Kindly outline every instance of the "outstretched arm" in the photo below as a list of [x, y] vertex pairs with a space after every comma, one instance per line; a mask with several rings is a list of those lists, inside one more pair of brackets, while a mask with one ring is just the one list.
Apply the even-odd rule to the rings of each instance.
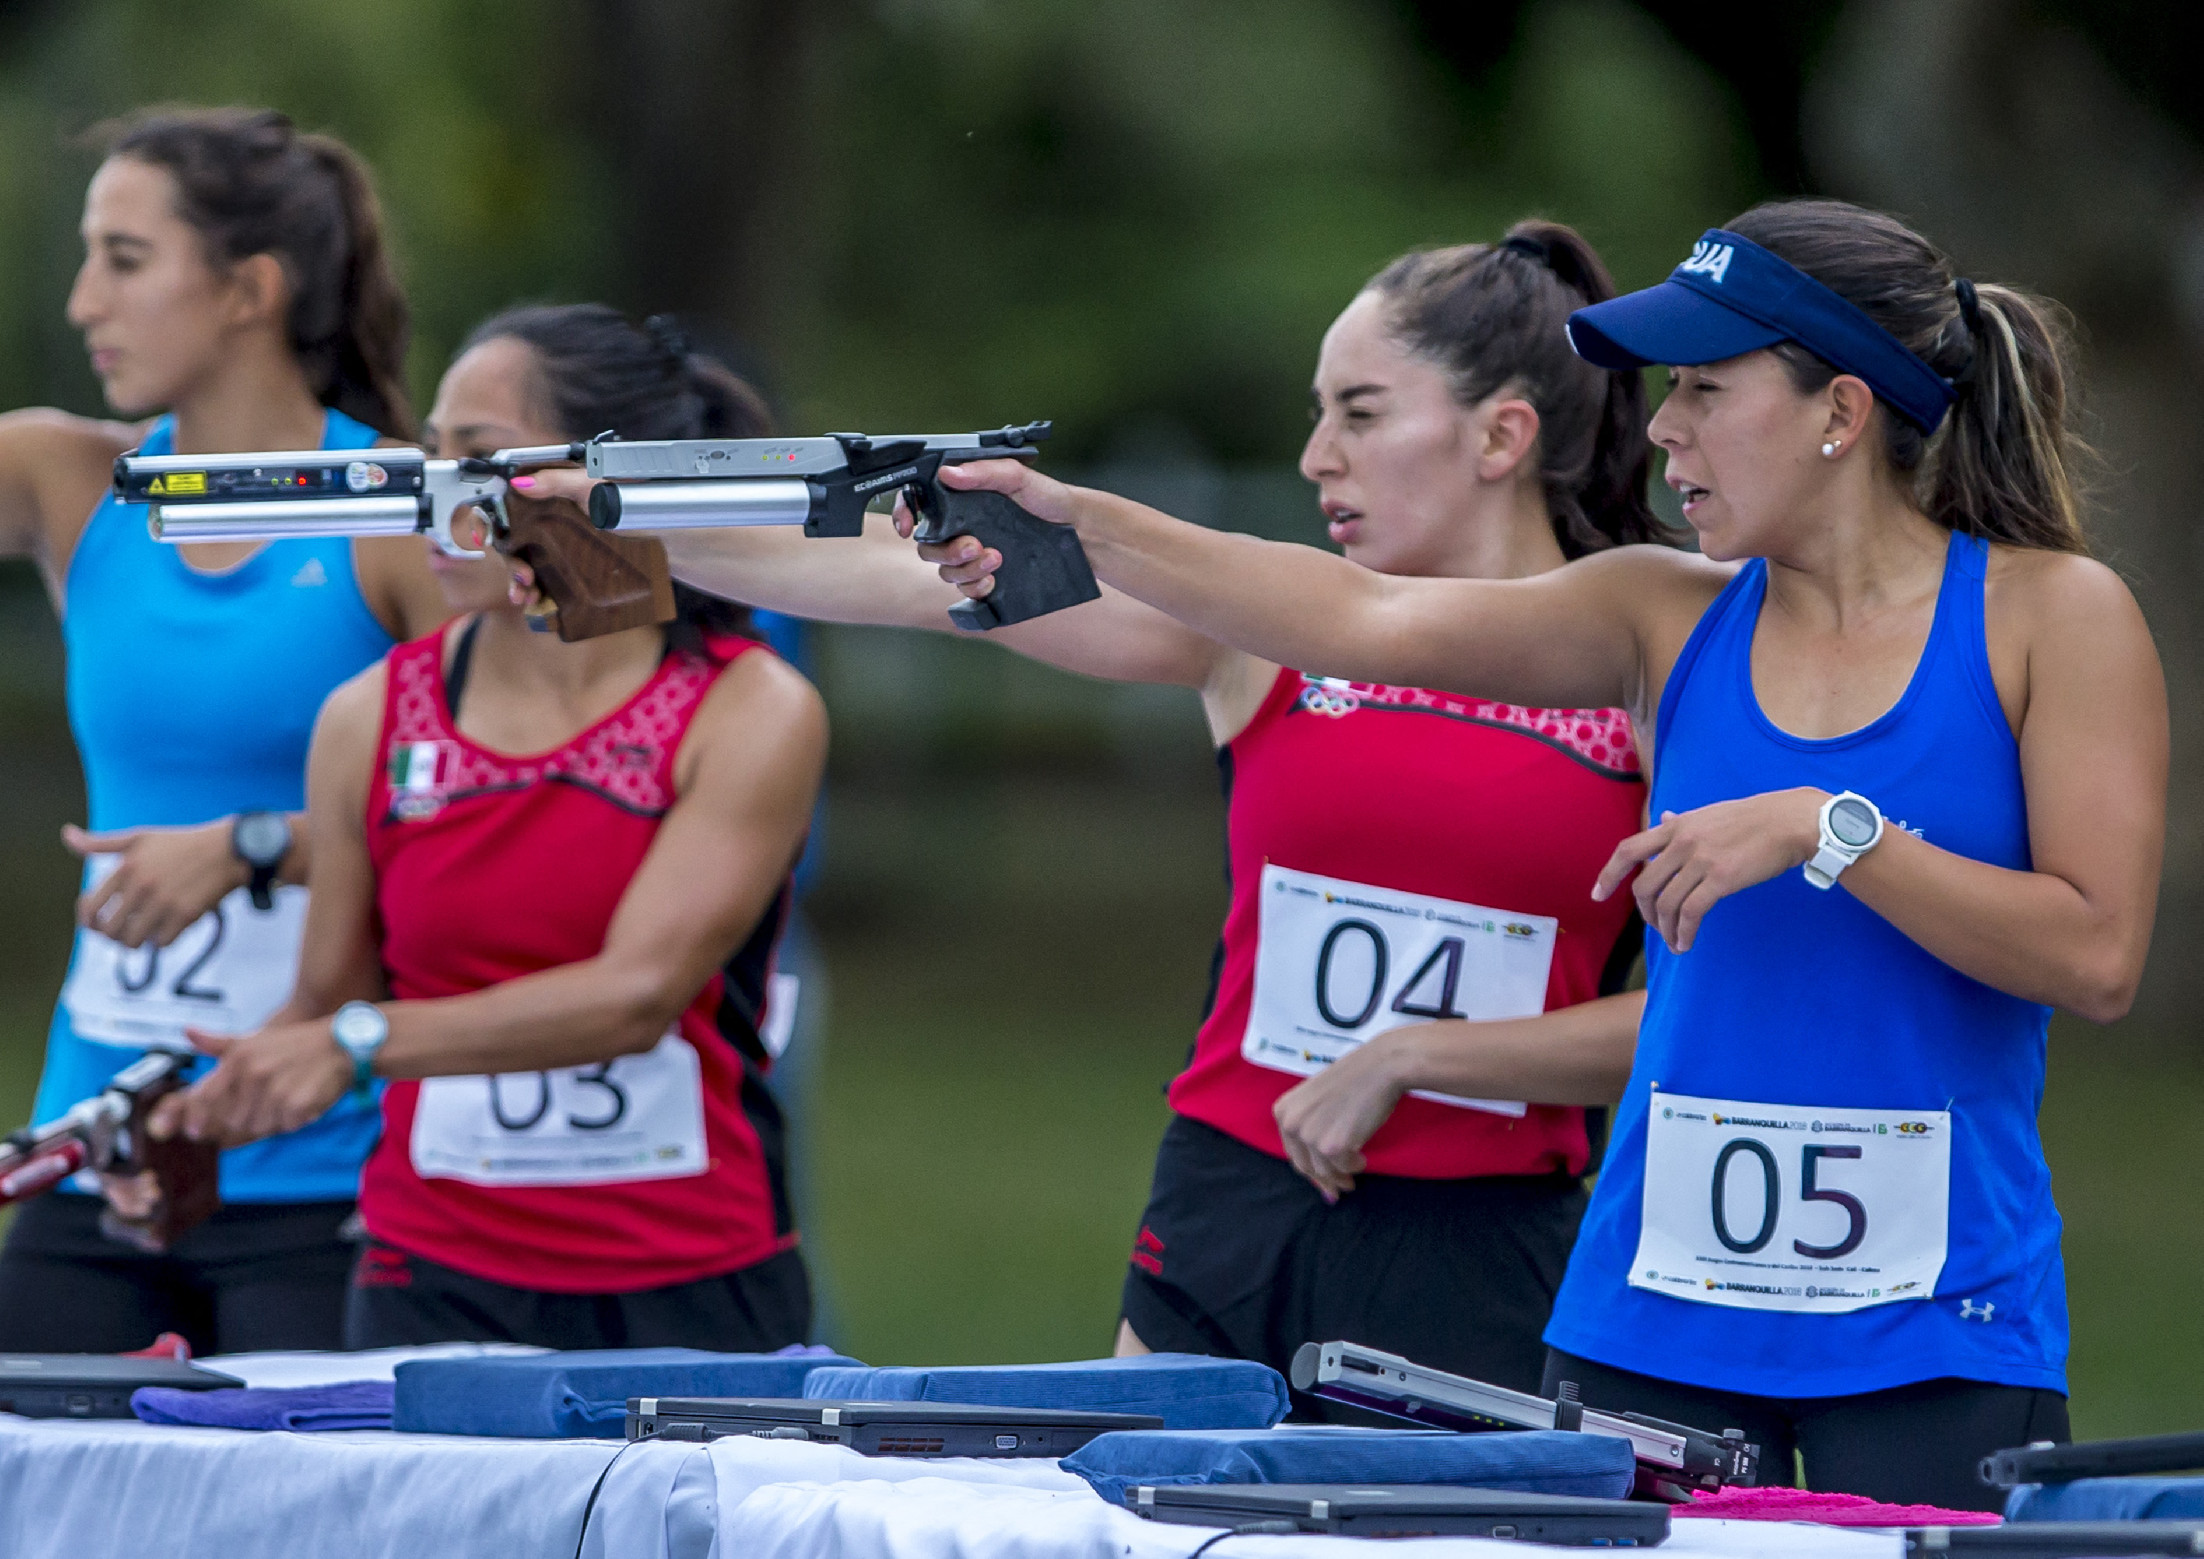
[[[1526, 580], [1485, 580], [1402, 577], [1376, 573], [1314, 548], [1204, 529], [1111, 494], [1069, 486], [1014, 462], [989, 461], [943, 470], [946, 485], [1003, 491], [1040, 518], [1075, 526], [1100, 578], [1206, 635], [1273, 663], [1351, 679], [1448, 689], [1534, 706], [1645, 708], [1667, 663], [1729, 574], [1719, 566], [1660, 547], [1622, 547]], [[925, 551], [954, 580], [976, 578], [981, 569], [958, 565], [943, 547]]]

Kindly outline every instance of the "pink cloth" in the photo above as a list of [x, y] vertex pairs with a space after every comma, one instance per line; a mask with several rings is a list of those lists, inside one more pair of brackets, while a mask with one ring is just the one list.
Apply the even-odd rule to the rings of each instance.
[[1992, 1525], [2001, 1523], [1999, 1515], [1978, 1511], [1948, 1510], [1933, 1506], [1887, 1504], [1855, 1495], [1777, 1487], [1730, 1487], [1714, 1493], [1693, 1492], [1693, 1504], [1672, 1508], [1672, 1516], [1767, 1521], [1800, 1521], [1847, 1527], [1874, 1527]]

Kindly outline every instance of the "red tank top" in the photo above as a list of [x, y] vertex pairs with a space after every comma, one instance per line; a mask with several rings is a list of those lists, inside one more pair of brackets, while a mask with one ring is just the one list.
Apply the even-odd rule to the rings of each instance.
[[[1588, 891], [1618, 841], [1640, 829], [1644, 792], [1628, 717], [1622, 710], [1535, 710], [1427, 690], [1335, 681], [1282, 671], [1251, 723], [1218, 754], [1228, 797], [1228, 857], [1232, 888], [1211, 1003], [1188, 1066], [1169, 1089], [1172, 1107], [1265, 1152], [1285, 1156], [1272, 1111], [1275, 1100], [1351, 1042], [1417, 1018], [1527, 1015], [1591, 999], [1631, 917], [1629, 894], [1595, 904]], [[1475, 1108], [1408, 1095], [1364, 1148], [1370, 1172], [1427, 1178], [1583, 1172], [1590, 1155], [1584, 1111], [1560, 1106]]]
[[[779, 1118], [760, 1082], [767, 1059], [756, 1032], [788, 897], [784, 891], [725, 970], [708, 981], [653, 1052], [560, 1071], [391, 1082], [383, 1098], [384, 1134], [364, 1170], [359, 1204], [369, 1232], [389, 1245], [497, 1283], [557, 1293], [622, 1293], [700, 1279], [751, 1265], [795, 1244], [778, 1162]], [[762, 647], [744, 640], [713, 647], [722, 660], [675, 651], [628, 702], [555, 751], [521, 758], [486, 750], [459, 733], [449, 707], [439, 633], [391, 650], [382, 736], [366, 819], [384, 964], [398, 1000], [447, 998], [597, 955], [613, 914], [675, 799], [674, 759], [696, 710], [725, 663]]]

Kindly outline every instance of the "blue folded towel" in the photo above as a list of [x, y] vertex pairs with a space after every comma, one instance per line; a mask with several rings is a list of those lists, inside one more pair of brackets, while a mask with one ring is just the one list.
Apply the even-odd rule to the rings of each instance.
[[1170, 1429], [1265, 1428], [1282, 1418], [1290, 1405], [1285, 1379], [1267, 1366], [1251, 1361], [1167, 1353], [1084, 1361], [1006, 1366], [939, 1367], [831, 1367], [811, 1372], [802, 1394], [811, 1399], [909, 1400], [1047, 1409], [1074, 1409], [1159, 1415]]
[[226, 1388], [203, 1391], [153, 1387], [140, 1388], [131, 1394], [131, 1409], [140, 1420], [154, 1424], [192, 1425], [254, 1430], [326, 1431], [392, 1428], [394, 1387], [386, 1381], [358, 1381], [312, 1387], [285, 1389]]
[[1601, 1498], [1624, 1498], [1632, 1485], [1635, 1461], [1630, 1444], [1610, 1436], [1550, 1431], [1461, 1434], [1405, 1430], [1290, 1426], [1271, 1430], [1135, 1431], [1103, 1434], [1061, 1462], [1063, 1468], [1084, 1478], [1107, 1500], [1124, 1506], [1128, 1489], [1139, 1486], [1269, 1483], [1349, 1483], [1436, 1484]]
[[821, 1366], [857, 1363], [826, 1348], [797, 1346], [772, 1354], [723, 1353], [683, 1348], [578, 1351], [535, 1355], [418, 1360], [397, 1365], [394, 1427], [400, 1431], [527, 1438], [618, 1437], [623, 1434], [627, 1400], [634, 1396], [715, 1397], [795, 1397], [802, 1394], [806, 1376]]
[[2009, 1495], [2005, 1515], [2009, 1522], [2060, 1521], [2095, 1521], [2204, 1518], [2204, 1477], [2092, 1477], [2059, 1484], [2019, 1486]]

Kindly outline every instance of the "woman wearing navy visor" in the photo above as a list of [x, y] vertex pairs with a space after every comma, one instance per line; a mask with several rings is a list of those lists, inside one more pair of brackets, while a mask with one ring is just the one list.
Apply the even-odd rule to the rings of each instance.
[[[2036, 1127], [2051, 1007], [2110, 1022], [2131, 1005], [2149, 941], [2162, 850], [2168, 735], [2163, 679], [2146, 625], [2121, 580], [2088, 557], [2072, 485], [2063, 345], [2052, 305], [1955, 276], [1942, 254], [1894, 219], [1831, 201], [1759, 207], [1705, 237], [1665, 284], [1575, 313], [1571, 340], [1598, 365], [1672, 364], [1672, 391], [1650, 424], [1705, 556], [1630, 546], [1514, 581], [1382, 577], [1303, 548], [1207, 531], [1003, 463], [963, 468], [946, 480], [1010, 492], [1035, 513], [1076, 525], [1100, 574], [1121, 589], [1249, 652], [1341, 676], [1427, 685], [1540, 705], [1625, 705], [1654, 733], [1653, 826], [1623, 843], [1589, 891], [1605, 898], [1630, 879], [1648, 924], [1649, 1005], [1611, 1149], [1549, 1328], [1548, 1389], [1573, 1380], [1587, 1402], [1748, 1433], [1772, 1482], [1788, 1482], [1795, 1450], [1811, 1487], [1961, 1507], [1995, 1507], [1973, 1467], [1992, 1448], [2066, 1436], [2066, 1322], [2058, 1221]], [[984, 592], [969, 563], [946, 571]]]

